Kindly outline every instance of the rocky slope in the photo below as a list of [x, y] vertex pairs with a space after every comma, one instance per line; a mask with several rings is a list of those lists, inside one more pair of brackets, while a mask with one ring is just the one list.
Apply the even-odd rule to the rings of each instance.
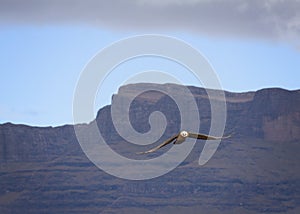
[[[237, 93], [226, 92], [227, 118], [225, 133], [234, 130], [234, 136], [222, 142], [212, 159], [205, 165], [200, 167], [197, 163], [203, 144], [197, 143], [188, 158], [177, 168], [164, 176], [144, 181], [129, 181], [113, 177], [100, 170], [89, 161], [81, 149], [75, 135], [73, 126], [51, 127], [42, 128], [7, 123], [0, 125], [0, 213], [34, 213], [159, 213], [300, 213], [300, 168], [298, 164], [300, 160], [298, 153], [300, 149], [300, 90], [290, 91], [275, 88], [260, 90], [255, 92]], [[150, 91], [138, 96], [131, 105], [130, 118], [133, 127], [140, 132], [147, 132], [150, 127], [148, 121], [151, 112], [160, 111], [164, 113], [168, 122], [167, 128], [161, 140], [165, 139], [179, 130], [180, 114], [173, 100], [160, 92]], [[110, 115], [111, 107], [107, 106], [98, 111], [96, 120], [102, 134], [111, 147], [123, 155], [134, 158], [133, 151], [140, 151], [139, 146], [127, 143], [115, 130]], [[200, 131], [207, 132], [210, 126], [210, 107], [205, 90], [201, 88], [189, 87], [196, 100], [201, 118]], [[128, 95], [143, 88], [145, 84], [123, 86], [113, 99], [127, 99]], [[180, 93], [180, 85], [154, 85], [159, 88], [164, 87]]]

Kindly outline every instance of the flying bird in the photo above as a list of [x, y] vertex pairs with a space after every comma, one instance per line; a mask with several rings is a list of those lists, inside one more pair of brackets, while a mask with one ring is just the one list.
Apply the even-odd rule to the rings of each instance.
[[193, 133], [185, 131], [181, 131], [181, 132], [168, 139], [161, 144], [154, 148], [144, 152], [139, 152], [136, 154], [145, 154], [154, 152], [163, 147], [173, 142], [173, 144], [180, 144], [184, 142], [188, 137], [191, 138], [206, 140], [217, 140], [229, 138], [231, 136], [220, 137], [216, 137], [203, 134], [197, 133]]

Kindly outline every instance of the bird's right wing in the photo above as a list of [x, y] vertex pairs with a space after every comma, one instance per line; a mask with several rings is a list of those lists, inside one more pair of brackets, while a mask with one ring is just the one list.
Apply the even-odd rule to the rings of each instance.
[[216, 140], [225, 139], [231, 137], [231, 135], [220, 137], [211, 136], [203, 134], [189, 133], [189, 137], [198, 139], [207, 140]]
[[161, 144], [154, 148], [144, 152], [139, 152], [136, 154], [145, 154], [154, 152], [159, 149], [171, 143], [177, 138], [179, 134], [178, 134], [176, 135], [175, 135], [172, 137], [168, 139]]

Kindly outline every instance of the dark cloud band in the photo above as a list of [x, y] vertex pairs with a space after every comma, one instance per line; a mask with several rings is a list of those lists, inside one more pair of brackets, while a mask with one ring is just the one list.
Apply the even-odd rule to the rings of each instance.
[[230, 36], [254, 38], [261, 38], [277, 40], [284, 40], [299, 44], [300, 32], [300, 0], [291, 1], [273, 0], [254, 0], [250, 1], [234, 0], [229, 0], [225, 1], [219, 0], [151, 0], [143, 0], [129, 1], [119, 0], [103, 1], [91, 0], [87, 1], [75, 0], [54, 0], [50, 1], [40, 0], [2, 0], [0, 3], [0, 22], [4, 23], [31, 24], [79, 24], [85, 24], [102, 27], [106, 27], [118, 29], [151, 30], [185, 30], [213, 36]]

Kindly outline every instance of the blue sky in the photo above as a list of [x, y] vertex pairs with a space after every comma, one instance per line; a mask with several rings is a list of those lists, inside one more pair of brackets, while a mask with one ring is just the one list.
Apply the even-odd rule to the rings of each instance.
[[[188, 43], [198, 50], [210, 61], [216, 72], [224, 89], [233, 92], [251, 91], [269, 87], [279, 87], [291, 90], [300, 89], [300, 51], [297, 36], [298, 31], [278, 35], [266, 32], [260, 35], [254, 31], [253, 35], [246, 36], [238, 31], [238, 25], [236, 30], [221, 30], [214, 32], [214, 29], [207, 28], [208, 33], [195, 30], [193, 26], [189, 29], [179, 25], [164, 29], [164, 24], [157, 24], [149, 22], [149, 27], [142, 27], [137, 23], [132, 25], [132, 18], [128, 18], [124, 24], [127, 28], [118, 24], [114, 19], [110, 22], [97, 24], [87, 24], [90, 20], [69, 21], [68, 17], [63, 17], [59, 20], [52, 21], [53, 17], [45, 17], [39, 21], [35, 21], [34, 17], [28, 17], [27, 12], [23, 11], [24, 21], [16, 20], [12, 14], [16, 7], [8, 5], [8, 12], [0, 18], [0, 69], [1, 74], [0, 83], [1, 96], [0, 103], [0, 123], [9, 122], [41, 126], [56, 126], [72, 122], [72, 108], [73, 94], [80, 74], [84, 67], [97, 52], [115, 42], [126, 37], [143, 34], [161, 34], [178, 38]], [[191, 78], [181, 78], [184, 70], [172, 65], [163, 65], [164, 62], [156, 61], [156, 66], [151, 66], [151, 60], [140, 69], [157, 70], [161, 67], [172, 75], [182, 79], [183, 83], [189, 85], [198, 84]], [[123, 80], [113, 81], [121, 76], [116, 70], [108, 79], [103, 100], [96, 100], [96, 109], [110, 103], [110, 98], [120, 85]], [[128, 69], [138, 67], [133, 63], [126, 67]], [[231, 23], [227, 25], [228, 29], [233, 28]], [[155, 7], [167, 7], [164, 5], [155, 5]], [[228, 23], [234, 22], [229, 18]], [[166, 0], [167, 5], [172, 3]], [[154, 4], [159, 4], [153, 0]], [[296, 27], [300, 26], [297, 22]]]

